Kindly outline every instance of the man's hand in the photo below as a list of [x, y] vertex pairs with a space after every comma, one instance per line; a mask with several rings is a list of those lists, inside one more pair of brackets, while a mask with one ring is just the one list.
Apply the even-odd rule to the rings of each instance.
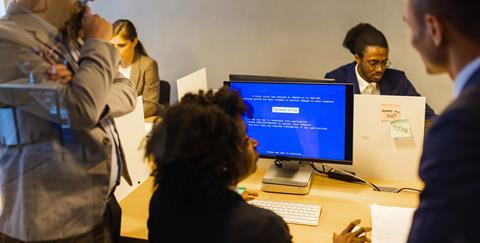
[[371, 240], [366, 237], [364, 233], [371, 231], [371, 227], [361, 227], [355, 231], [351, 232], [356, 226], [360, 224], [361, 220], [357, 219], [357, 220], [353, 221], [338, 235], [334, 232], [333, 238], [333, 242], [336, 243], [356, 243], [371, 242]]
[[66, 65], [62, 64], [55, 64], [51, 66], [48, 71], [48, 74], [51, 80], [54, 81], [58, 82], [62, 84], [66, 84], [68, 83], [72, 80], [73, 76], [71, 72]]
[[109, 42], [113, 37], [113, 28], [111, 23], [101, 17], [97, 15], [92, 15], [89, 8], [85, 10], [83, 23], [82, 28], [84, 35], [84, 39], [87, 40], [90, 38], [97, 38]]

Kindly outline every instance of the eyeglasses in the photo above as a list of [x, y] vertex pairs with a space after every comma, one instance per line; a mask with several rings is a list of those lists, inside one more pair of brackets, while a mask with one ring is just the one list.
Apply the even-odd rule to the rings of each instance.
[[391, 66], [392, 63], [388, 59], [384, 61], [379, 62], [381, 61], [370, 61], [366, 62], [374, 69], [376, 69], [380, 66], [383, 69], [385, 69]]

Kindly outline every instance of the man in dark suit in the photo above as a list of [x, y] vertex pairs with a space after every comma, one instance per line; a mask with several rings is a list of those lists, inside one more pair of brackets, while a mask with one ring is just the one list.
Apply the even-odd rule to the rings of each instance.
[[[391, 64], [388, 58], [389, 49], [387, 41], [383, 33], [368, 23], [360, 23], [348, 31], [342, 45], [349, 50], [355, 56], [355, 62], [342, 66], [337, 69], [330, 72], [325, 75], [326, 78], [335, 79], [337, 82], [354, 83], [354, 90], [356, 94], [371, 94], [409, 96], [420, 96], [406, 76], [404, 72], [388, 68]], [[425, 116], [426, 120], [431, 120], [437, 117], [435, 113], [427, 104]]]
[[455, 83], [455, 99], [432, 125], [424, 143], [424, 149], [420, 164], [420, 177], [425, 182], [425, 187], [421, 194], [419, 207], [415, 213], [408, 243], [425, 242], [479, 242], [478, 231], [480, 227], [480, 177], [478, 173], [480, 169], [480, 30], [480, 1], [464, 0], [409, 0], [404, 18], [412, 31], [411, 42], [421, 55], [428, 72], [432, 74], [441, 73], [448, 73]]

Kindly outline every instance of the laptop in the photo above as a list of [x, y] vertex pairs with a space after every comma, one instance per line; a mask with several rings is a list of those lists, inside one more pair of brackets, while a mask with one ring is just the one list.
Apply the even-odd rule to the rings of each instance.
[[177, 80], [177, 88], [178, 100], [180, 101], [183, 96], [188, 93], [198, 93], [199, 90], [206, 90], [208, 89], [207, 84], [207, 80], [206, 67], [195, 72]]
[[418, 170], [419, 162], [422, 151], [424, 136], [424, 132], [426, 97], [400, 96], [371, 95], [355, 95], [354, 100], [353, 166], [338, 166], [344, 169], [355, 172], [359, 176], [365, 178], [372, 178], [385, 180], [406, 181], [419, 180], [418, 175]]

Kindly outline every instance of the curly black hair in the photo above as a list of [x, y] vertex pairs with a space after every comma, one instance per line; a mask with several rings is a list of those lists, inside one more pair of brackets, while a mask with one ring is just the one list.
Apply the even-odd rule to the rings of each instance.
[[383, 47], [388, 49], [388, 43], [384, 34], [377, 29], [369, 23], [360, 23], [355, 26], [348, 31], [345, 37], [343, 42], [343, 46], [347, 49], [354, 55], [358, 55], [362, 58], [364, 50], [368, 46], [378, 46]]
[[183, 205], [195, 202], [212, 202], [220, 199], [229, 186], [234, 185], [251, 170], [241, 159], [244, 154], [245, 131], [239, 121], [242, 116], [249, 113], [249, 108], [245, 104], [238, 93], [231, 91], [227, 88], [223, 88], [215, 93], [211, 91], [205, 93], [185, 95], [180, 103], [169, 108], [161, 122], [155, 126], [147, 143], [145, 157], [153, 161], [153, 175], [155, 179], [155, 186], [164, 201], [174, 202], [175, 205]]

